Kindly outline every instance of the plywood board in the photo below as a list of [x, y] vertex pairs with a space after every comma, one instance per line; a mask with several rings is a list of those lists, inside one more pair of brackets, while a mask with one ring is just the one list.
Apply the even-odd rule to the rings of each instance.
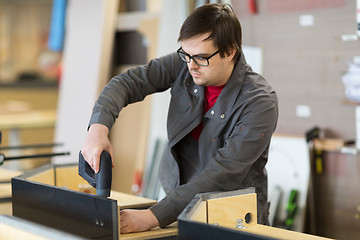
[[[229, 197], [220, 198], [207, 200], [208, 210], [208, 224], [215, 224], [220, 226], [232, 228], [236, 228], [237, 224], [242, 220], [242, 226], [246, 227], [250, 225], [257, 224], [257, 216], [256, 193], [247, 194]], [[250, 221], [246, 222], [244, 217], [250, 213]]]
[[133, 207], [139, 208], [143, 207], [150, 206], [156, 203], [156, 201], [154, 200], [141, 197], [129, 194], [119, 192], [115, 191], [111, 191], [111, 193], [110, 198], [116, 200], [120, 209], [131, 208], [135, 208]]
[[56, 186], [61, 187], [68, 189], [89, 193], [96, 194], [96, 190], [81, 177], [78, 174], [78, 168], [77, 164], [72, 166], [68, 166], [64, 167], [60, 166], [55, 168], [56, 183]]
[[327, 238], [321, 237], [313, 235], [301, 233], [299, 232], [293, 231], [277, 228], [272, 227], [259, 224], [257, 224], [244, 229], [240, 229], [243, 231], [261, 235], [278, 239], [295, 240], [324, 240], [329, 238]]
[[54, 171], [53, 169], [49, 169], [42, 172], [36, 174], [28, 178], [28, 180], [34, 181], [37, 182], [51, 185], [55, 185], [55, 180]]

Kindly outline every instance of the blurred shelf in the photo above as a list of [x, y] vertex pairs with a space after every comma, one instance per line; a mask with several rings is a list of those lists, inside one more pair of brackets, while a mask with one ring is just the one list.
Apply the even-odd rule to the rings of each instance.
[[16, 81], [9, 83], [1, 83], [0, 81], [0, 88], [27, 88], [31, 89], [32, 88], [41, 89], [45, 88], [45, 89], [49, 88], [50, 89], [58, 88], [58, 83], [54, 81], [49, 82], [51, 81], [35, 80], [31, 80], [27, 81]]
[[150, 19], [158, 19], [160, 14], [157, 12], [153, 12], [137, 11], [135, 12], [122, 13], [118, 15], [118, 17], [116, 27], [116, 31], [121, 32], [130, 31], [134, 31], [138, 30], [140, 25], [141, 25], [141, 22], [146, 21]]

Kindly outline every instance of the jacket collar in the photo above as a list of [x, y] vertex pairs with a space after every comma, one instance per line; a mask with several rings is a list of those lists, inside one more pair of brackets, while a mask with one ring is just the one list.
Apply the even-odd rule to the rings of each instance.
[[235, 65], [233, 71], [229, 80], [224, 88], [221, 92], [215, 104], [204, 116], [205, 117], [221, 122], [225, 122], [230, 117], [233, 110], [234, 104], [240, 93], [241, 88], [243, 84], [244, 78], [245, 73], [248, 66], [245, 59], [243, 52], [241, 52], [238, 62]]

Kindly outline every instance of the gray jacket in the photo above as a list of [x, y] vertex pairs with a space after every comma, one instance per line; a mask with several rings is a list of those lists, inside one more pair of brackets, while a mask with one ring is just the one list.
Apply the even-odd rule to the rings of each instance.
[[[204, 113], [204, 90], [202, 86], [195, 85], [185, 63], [181, 59], [175, 53], [150, 61], [149, 64], [132, 69], [111, 79], [103, 90], [95, 104], [90, 124], [98, 123], [105, 124], [110, 130], [122, 108], [128, 104], [143, 100], [147, 95], [171, 88], [171, 100], [169, 109], [167, 126], [169, 147], [161, 163], [159, 176], [163, 187], [166, 193], [166, 197], [150, 208], [159, 221], [161, 227], [174, 222], [179, 214], [197, 193], [234, 190], [249, 187], [255, 187], [258, 201], [258, 222], [266, 224], [268, 220], [267, 193], [267, 178], [265, 167], [268, 156], [268, 150], [271, 137], [276, 127], [278, 116], [277, 97], [269, 84], [258, 74], [253, 72], [247, 64], [242, 54], [232, 73], [231, 77], [219, 96], [215, 104], [208, 112]], [[190, 140], [188, 134], [203, 120], [203, 129], [198, 141]], [[188, 169], [191, 173], [185, 176]]]

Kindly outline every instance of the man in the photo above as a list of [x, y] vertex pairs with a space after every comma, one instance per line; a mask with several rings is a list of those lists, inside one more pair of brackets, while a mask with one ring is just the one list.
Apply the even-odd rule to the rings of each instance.
[[171, 89], [171, 97], [168, 115], [168, 147], [160, 167], [160, 179], [167, 196], [148, 210], [124, 210], [120, 213], [122, 233], [144, 231], [157, 226], [163, 227], [175, 221], [179, 214], [197, 193], [234, 190], [255, 186], [258, 200], [258, 223], [268, 223], [267, 194], [267, 176], [264, 168], [267, 161], [269, 143], [276, 126], [278, 115], [277, 98], [275, 93], [267, 82], [247, 65], [241, 49], [241, 25], [229, 5], [209, 4], [197, 8], [185, 21], [180, 31], [179, 41], [181, 45], [177, 52], [151, 61], [147, 65], [132, 69], [113, 78], [103, 90], [95, 104], [89, 126], [89, 130], [81, 152], [89, 164], [98, 172], [99, 156], [104, 149], [112, 155], [113, 150], [108, 138], [108, 133], [122, 108], [128, 104], [140, 101], [150, 94]]

